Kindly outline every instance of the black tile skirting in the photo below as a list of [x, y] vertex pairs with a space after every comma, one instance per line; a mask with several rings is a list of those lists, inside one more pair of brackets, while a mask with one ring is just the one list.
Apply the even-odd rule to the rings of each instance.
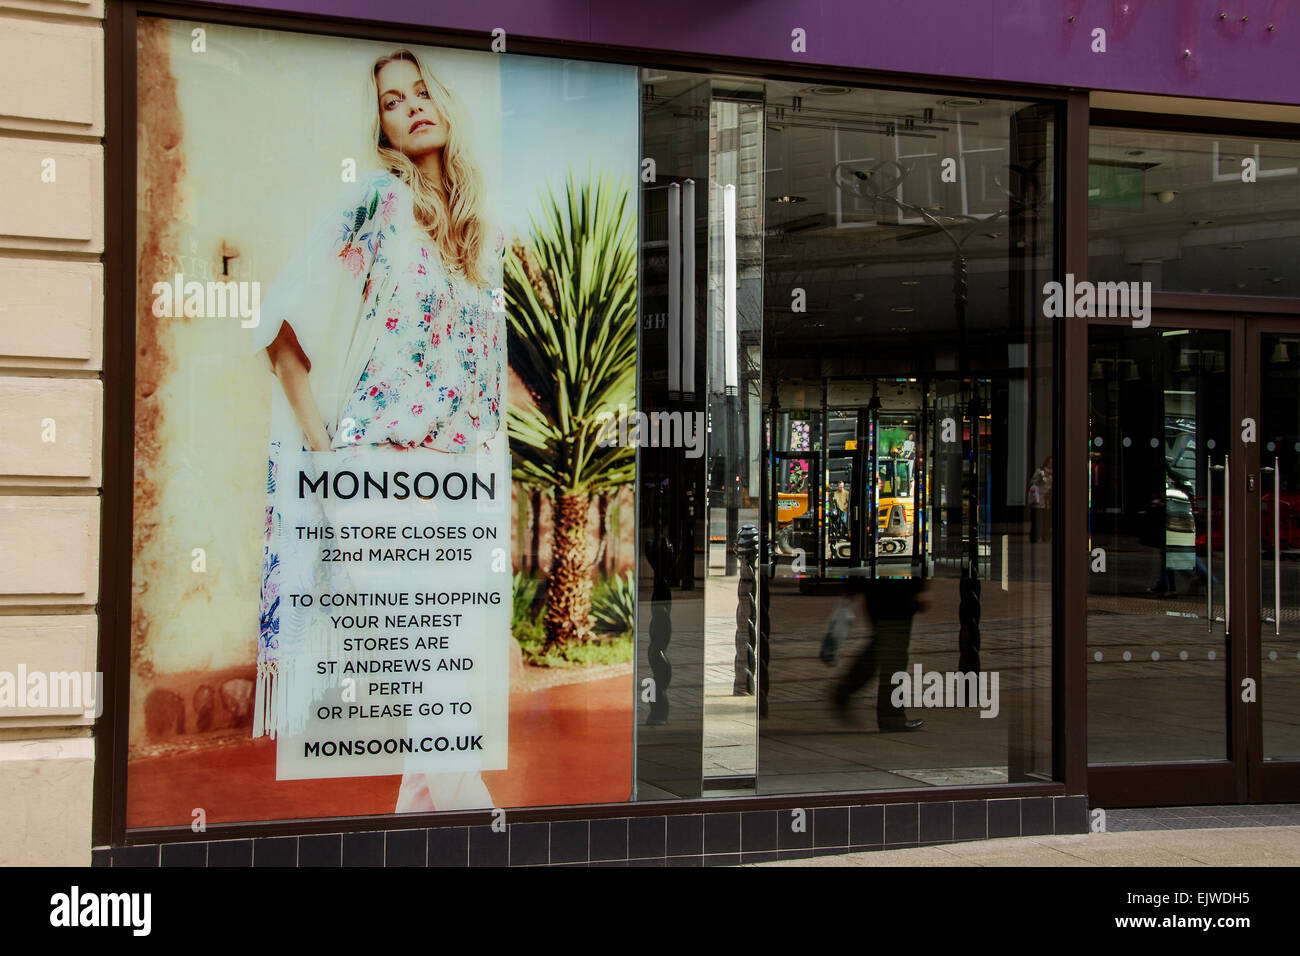
[[1055, 796], [812, 808], [804, 810], [764, 810], [678, 814], [569, 821], [516, 823], [497, 833], [491, 826], [463, 826], [124, 846], [92, 850], [92, 865], [121, 867], [372, 866], [701, 866], [728, 865], [1024, 835], [1083, 833], [1090, 827], [1085, 796]]

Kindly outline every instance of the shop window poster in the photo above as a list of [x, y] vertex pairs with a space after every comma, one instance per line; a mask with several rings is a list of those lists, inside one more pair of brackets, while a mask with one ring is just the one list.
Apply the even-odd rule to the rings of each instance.
[[135, 467], [127, 824], [128, 828], [626, 801], [632, 797], [635, 615], [634, 448], [598, 446], [599, 412], [635, 401], [638, 96], [634, 67], [334, 38], [150, 18], [139, 21]]

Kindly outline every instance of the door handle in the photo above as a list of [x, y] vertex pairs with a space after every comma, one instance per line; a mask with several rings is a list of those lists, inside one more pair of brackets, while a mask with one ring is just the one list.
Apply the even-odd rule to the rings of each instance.
[[1280, 586], [1281, 582], [1280, 541], [1280, 456], [1275, 456], [1274, 466], [1262, 466], [1261, 472], [1273, 472], [1273, 506], [1274, 562], [1274, 589], [1275, 601], [1274, 614], [1270, 619], [1267, 615], [1264, 619], [1266, 623], [1273, 623], [1275, 628], [1275, 636], [1280, 636], [1280, 611], [1281, 603]]
[[[1225, 452], [1223, 465], [1216, 465], [1207, 457], [1206, 506], [1206, 585], [1207, 607], [1207, 631], [1212, 632], [1214, 623], [1225, 623], [1225, 637], [1229, 633], [1230, 609], [1230, 509], [1228, 505], [1228, 491], [1230, 484], [1230, 466], [1229, 457]], [[1225, 573], [1224, 587], [1225, 613], [1223, 617], [1215, 617], [1213, 606], [1214, 573], [1213, 568], [1213, 477], [1215, 472], [1223, 472], [1225, 495], [1223, 525], [1224, 529]]]

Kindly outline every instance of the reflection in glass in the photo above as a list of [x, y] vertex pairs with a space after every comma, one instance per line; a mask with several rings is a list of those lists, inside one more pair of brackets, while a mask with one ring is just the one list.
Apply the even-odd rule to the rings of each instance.
[[1300, 761], [1300, 346], [1300, 336], [1267, 333], [1262, 336], [1260, 379], [1261, 548], [1260, 701], [1262, 712], [1264, 760]]
[[1153, 291], [1192, 292], [1258, 296], [1300, 296], [1300, 277], [1293, 266], [1300, 258], [1300, 142], [1235, 138], [1216, 135], [1092, 127], [1090, 131], [1089, 188], [1089, 278], [1094, 281], [1150, 282]]
[[[988, 101], [949, 105], [919, 94], [866, 90], [816, 94], [790, 84], [767, 86], [767, 200], [763, 398], [770, 435], [766, 540], [775, 569], [771, 590], [770, 707], [760, 723], [758, 790], [762, 793], [882, 789], [1050, 778], [1051, 547], [1045, 540], [1031, 542], [1027, 490], [1035, 469], [1051, 456], [1052, 327], [1037, 309], [1038, 291], [1052, 269], [1053, 112], [1034, 104]], [[805, 464], [812, 477], [811, 495], [799, 485]]]
[[1224, 536], [1224, 485], [1228, 467], [1228, 333], [1222, 331], [1170, 330], [1094, 327], [1089, 332], [1090, 398], [1089, 468], [1088, 722], [1090, 763], [1113, 764], [1226, 759], [1227, 753], [1224, 685], [1228, 660]]

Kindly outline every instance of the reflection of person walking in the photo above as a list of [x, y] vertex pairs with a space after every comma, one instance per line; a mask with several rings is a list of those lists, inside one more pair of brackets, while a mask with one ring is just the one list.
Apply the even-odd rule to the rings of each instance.
[[1032, 476], [1029, 484], [1027, 497], [1030, 510], [1031, 526], [1030, 541], [1051, 541], [1052, 460], [1049, 455]]
[[902, 578], [885, 578], [872, 581], [861, 581], [858, 590], [871, 622], [874, 634], [861, 655], [848, 670], [835, 692], [833, 700], [840, 717], [846, 717], [850, 696], [869, 683], [879, 669], [876, 707], [878, 728], [883, 732], [917, 730], [924, 724], [921, 719], [909, 719], [903, 707], [892, 704], [893, 674], [906, 673], [913, 616], [926, 605], [922, 594], [925, 584], [922, 579]]

